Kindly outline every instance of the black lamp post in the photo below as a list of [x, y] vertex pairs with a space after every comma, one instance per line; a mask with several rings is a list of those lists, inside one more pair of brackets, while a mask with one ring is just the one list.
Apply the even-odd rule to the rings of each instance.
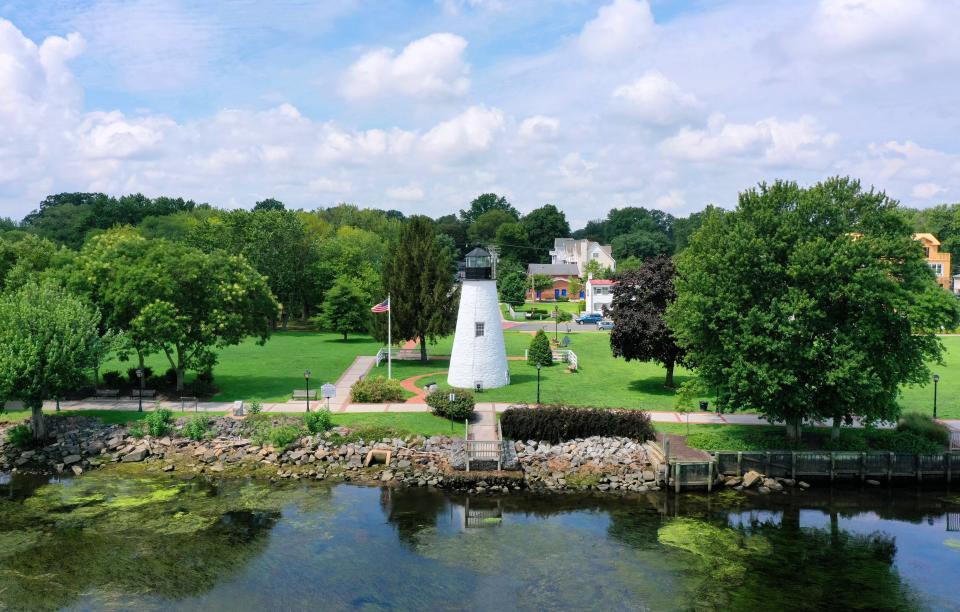
[[138, 407], [138, 411], [142, 413], [142, 401], [144, 385], [144, 372], [142, 368], [139, 368], [135, 371], [138, 378], [139, 384]]
[[306, 387], [306, 412], [310, 413], [310, 402], [309, 385], [309, 381], [311, 374], [311, 370], [305, 370], [304, 375]]
[[940, 378], [938, 374], [934, 374], [933, 377], [934, 387], [933, 410], [933, 418], [936, 419], [937, 417], [937, 386]]
[[540, 403], [540, 373], [542, 366], [539, 362], [536, 366], [537, 372], [537, 405], [541, 404]]
[[[456, 395], [454, 392], [450, 392], [448, 396], [448, 399], [451, 405], [456, 401]], [[453, 432], [454, 428], [453, 421], [454, 420], [450, 419], [451, 428], [451, 432]]]

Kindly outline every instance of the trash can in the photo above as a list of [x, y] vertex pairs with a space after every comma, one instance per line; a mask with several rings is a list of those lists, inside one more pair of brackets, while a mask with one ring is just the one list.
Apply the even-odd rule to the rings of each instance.
[[704, 400], [703, 400], [699, 402], [699, 406], [701, 411], [709, 411], [709, 402]]

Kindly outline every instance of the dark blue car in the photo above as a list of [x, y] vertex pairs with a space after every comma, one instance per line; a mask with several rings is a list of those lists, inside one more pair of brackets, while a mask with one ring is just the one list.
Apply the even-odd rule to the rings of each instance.
[[602, 319], [602, 315], [595, 313], [585, 314], [576, 319], [576, 324], [594, 324], [599, 323]]

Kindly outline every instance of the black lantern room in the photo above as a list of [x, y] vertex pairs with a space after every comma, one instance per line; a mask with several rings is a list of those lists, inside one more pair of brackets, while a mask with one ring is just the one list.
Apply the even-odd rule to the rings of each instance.
[[489, 252], [481, 248], [477, 247], [468, 253], [465, 258], [465, 274], [464, 278], [467, 280], [494, 280], [492, 258]]

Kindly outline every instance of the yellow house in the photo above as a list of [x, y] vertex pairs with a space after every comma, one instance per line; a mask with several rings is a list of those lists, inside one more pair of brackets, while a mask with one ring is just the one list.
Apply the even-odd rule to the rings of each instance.
[[939, 249], [941, 244], [937, 238], [932, 234], [928, 233], [915, 233], [912, 238], [921, 242], [923, 246], [925, 256], [928, 264], [934, 272], [938, 283], [947, 290], [951, 290], [951, 254], [948, 252], [940, 252]]

